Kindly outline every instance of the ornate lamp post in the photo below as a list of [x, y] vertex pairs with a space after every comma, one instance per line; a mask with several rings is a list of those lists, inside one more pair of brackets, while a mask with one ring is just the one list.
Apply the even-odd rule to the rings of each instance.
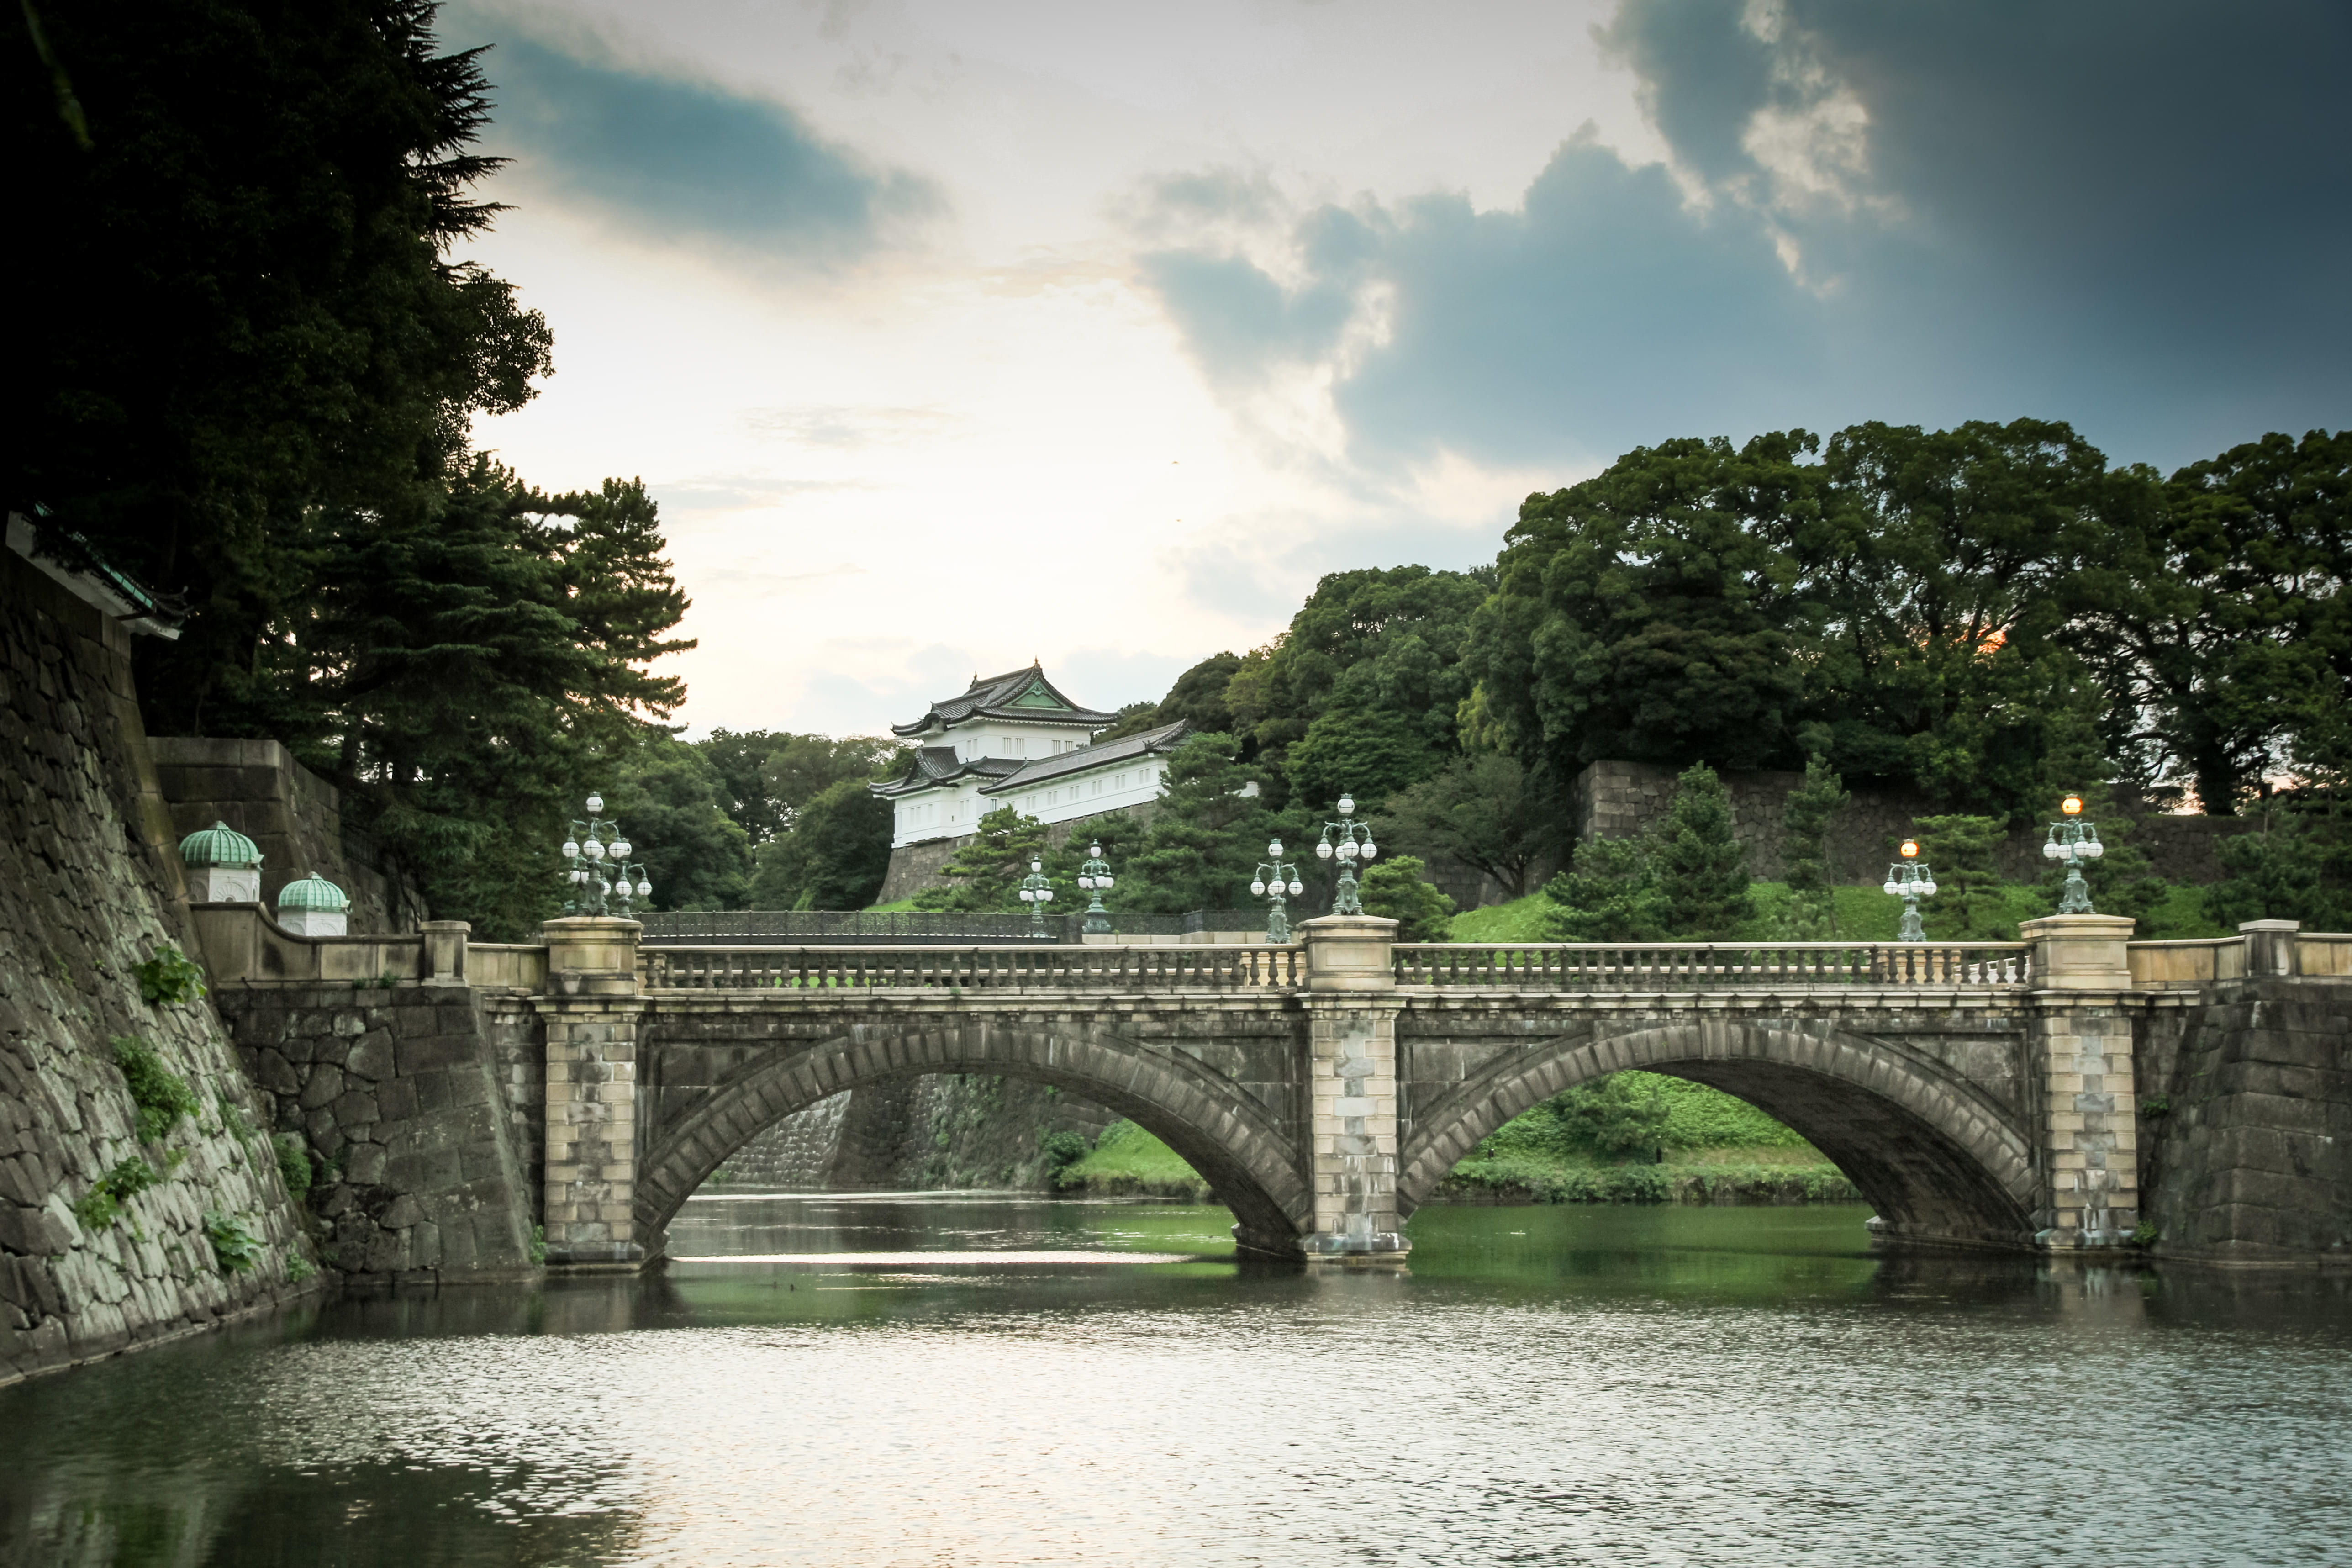
[[1918, 903], [1919, 898], [1934, 896], [1937, 889], [1929, 865], [1916, 860], [1920, 847], [1915, 839], [1906, 839], [1900, 847], [1901, 860], [1891, 864], [1882, 890], [1889, 896], [1900, 896], [1905, 902], [1898, 940], [1905, 942], [1923, 942], [1926, 939]]
[[1359, 860], [1369, 862], [1378, 854], [1369, 824], [1353, 820], [1355, 806], [1351, 795], [1343, 793], [1337, 804], [1340, 820], [1328, 823], [1316, 849], [1318, 858], [1339, 860], [1340, 873], [1332, 912], [1342, 915], [1361, 915], [1362, 911], [1354, 868]]
[[1115, 886], [1115, 879], [1107, 862], [1103, 858], [1100, 846], [1097, 841], [1090, 846], [1088, 858], [1082, 863], [1076, 884], [1081, 890], [1089, 892], [1090, 900], [1083, 927], [1083, 933], [1089, 936], [1112, 934], [1112, 928], [1101, 894]]
[[600, 817], [604, 804], [600, 795], [593, 793], [586, 798], [587, 821], [572, 821], [567, 838], [559, 850], [566, 861], [566, 879], [572, 894], [563, 906], [566, 914], [602, 916], [608, 914], [608, 898], [618, 905], [617, 912], [625, 919], [631, 912], [631, 900], [650, 897], [651, 888], [644, 866], [627, 860], [634, 848], [615, 822]]
[[2071, 794], [2060, 803], [2063, 820], [2052, 823], [2042, 852], [2045, 858], [2063, 862], [2067, 868], [2059, 914], [2088, 914], [2095, 912], [2081, 868], [2083, 861], [2098, 859], [2104, 856], [2104, 847], [2096, 836], [2095, 824], [2079, 818], [2084, 805], [2079, 795]]
[[1258, 864], [1249, 889], [1253, 896], [1269, 898], [1267, 941], [1273, 943], [1287, 943], [1292, 938], [1284, 895], [1297, 896], [1304, 891], [1296, 865], [1283, 862], [1284, 846], [1278, 838], [1271, 841], [1267, 847], [1268, 861]]
[[1045, 906], [1054, 900], [1050, 879], [1043, 875], [1041, 859], [1033, 858], [1030, 863], [1030, 874], [1023, 879], [1018, 890], [1020, 899], [1032, 908], [1031, 936], [1044, 942], [1049, 936], [1045, 924]]

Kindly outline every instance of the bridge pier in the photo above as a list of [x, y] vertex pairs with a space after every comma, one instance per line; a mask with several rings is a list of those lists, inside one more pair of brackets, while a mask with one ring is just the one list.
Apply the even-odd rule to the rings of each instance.
[[635, 1236], [633, 1218], [638, 1119], [638, 1022], [646, 1004], [638, 994], [636, 939], [643, 927], [631, 920], [575, 916], [544, 922], [549, 958], [546, 992], [533, 1002], [544, 1026], [544, 1117], [543, 1235], [547, 1267], [571, 1270], [635, 1269], [646, 1260], [648, 1238]]
[[2039, 1079], [2037, 1096], [2042, 1205], [2034, 1215], [2036, 1246], [2050, 1251], [2115, 1246], [2126, 1241], [2139, 1223], [2137, 1110], [2128, 941], [2136, 922], [2126, 916], [2057, 915], [2021, 923], [2021, 933], [2032, 946], [2033, 1012], [2030, 1037]]
[[1312, 1194], [1311, 1226], [1291, 1245], [1310, 1265], [1360, 1268], [1402, 1266], [1411, 1247], [1402, 1231], [1398, 1197], [1400, 1094], [1396, 1023], [1401, 1010], [1391, 953], [1397, 922], [1375, 916], [1329, 916], [1301, 924], [1308, 965], [1301, 1004], [1307, 1014], [1306, 1112]]

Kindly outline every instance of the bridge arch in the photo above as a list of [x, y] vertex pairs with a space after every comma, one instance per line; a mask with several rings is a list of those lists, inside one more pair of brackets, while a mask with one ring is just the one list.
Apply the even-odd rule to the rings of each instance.
[[721, 1082], [673, 1122], [647, 1128], [631, 1205], [635, 1235], [657, 1238], [693, 1191], [751, 1138], [774, 1122], [835, 1094], [889, 1079], [940, 1073], [986, 1073], [1047, 1082], [1067, 1089], [1135, 1121], [1166, 1142], [1195, 1170], [1235, 1216], [1235, 1239], [1253, 1250], [1290, 1256], [1311, 1222], [1312, 1195], [1291, 1143], [1276, 1121], [1235, 1084], [1179, 1054], [1150, 1048], [1098, 1026], [979, 1021], [924, 1025], [865, 1025], [767, 1058]]
[[1931, 1059], [1881, 1040], [1865, 1040], [1830, 1026], [1707, 1020], [1568, 1036], [1510, 1057], [1453, 1089], [1415, 1117], [1400, 1152], [1399, 1208], [1409, 1215], [1462, 1158], [1503, 1123], [1570, 1087], [1618, 1070], [1637, 1068], [1707, 1084], [1752, 1103], [1801, 1133], [1839, 1166], [1874, 1206], [1887, 1239], [2011, 1247], [2031, 1241], [2038, 1184], [2032, 1150], [2016, 1114]]

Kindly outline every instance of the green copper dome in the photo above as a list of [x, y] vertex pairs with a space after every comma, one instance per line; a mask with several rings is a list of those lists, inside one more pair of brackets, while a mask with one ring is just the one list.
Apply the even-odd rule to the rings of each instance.
[[179, 851], [184, 863], [187, 868], [215, 867], [236, 868], [258, 868], [263, 858], [254, 841], [218, 820], [212, 827], [193, 833], [182, 841]]
[[346, 911], [350, 901], [341, 889], [314, 873], [289, 883], [278, 894], [278, 907], [280, 910], [299, 910], [331, 913]]

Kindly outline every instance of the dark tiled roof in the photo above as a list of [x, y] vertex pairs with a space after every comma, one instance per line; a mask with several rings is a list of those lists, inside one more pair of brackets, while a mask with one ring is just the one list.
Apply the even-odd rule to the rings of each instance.
[[1172, 749], [1189, 730], [1188, 722], [1180, 721], [1171, 725], [1102, 743], [1026, 763], [1017, 773], [997, 783], [982, 785], [979, 793], [990, 795], [1009, 795], [1036, 784]]
[[[962, 695], [933, 703], [925, 717], [908, 724], [893, 725], [894, 733], [904, 738], [919, 734], [936, 724], [953, 724], [975, 717], [1057, 724], [1082, 724], [1089, 728], [1104, 728], [1116, 721], [1117, 714], [1084, 709], [1066, 697], [1044, 676], [1040, 666], [1034, 666], [975, 680]], [[1015, 706], [1017, 700], [1035, 686], [1050, 695], [1061, 707]]]
[[1020, 759], [983, 758], [967, 761], [958, 758], [952, 746], [928, 746], [911, 752], [912, 768], [898, 779], [868, 784], [874, 795], [888, 797], [915, 793], [971, 775], [1000, 778], [1019, 771], [1024, 765]]

